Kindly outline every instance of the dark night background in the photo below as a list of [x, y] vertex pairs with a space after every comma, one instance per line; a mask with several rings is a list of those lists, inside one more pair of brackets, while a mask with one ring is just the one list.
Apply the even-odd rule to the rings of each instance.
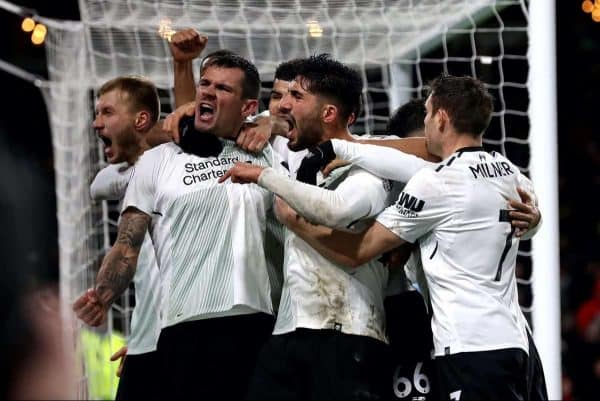
[[[565, 399], [590, 399], [600, 391], [600, 295], [599, 220], [600, 148], [597, 140], [600, 70], [600, 26], [581, 10], [581, 0], [557, 0], [557, 36], [558, 121], [560, 188], [561, 293], [563, 337], [563, 382]], [[56, 209], [52, 147], [46, 108], [39, 90], [34, 85], [0, 70], [0, 82], [3, 98], [0, 116], [0, 215], [3, 263], [44, 272], [46, 278], [57, 279], [58, 259]], [[0, 25], [3, 41], [0, 47], [0, 59], [43, 77], [47, 77], [44, 47], [32, 45], [27, 34], [20, 30], [21, 18], [0, 9]], [[34, 8], [43, 17], [79, 20], [77, 0], [50, 1], [14, 0], [21, 6]]]

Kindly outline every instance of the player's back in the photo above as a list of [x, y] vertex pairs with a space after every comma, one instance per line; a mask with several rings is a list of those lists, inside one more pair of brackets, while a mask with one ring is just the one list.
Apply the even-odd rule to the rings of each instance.
[[[428, 278], [434, 312], [433, 325], [436, 355], [452, 354], [460, 352], [481, 351], [516, 347], [528, 350], [524, 320], [518, 304], [516, 280], [514, 271], [519, 240], [514, 237], [507, 210], [509, 198], [518, 199], [517, 187], [523, 184], [523, 177], [515, 166], [501, 155], [487, 153], [481, 148], [469, 148], [457, 152], [436, 168], [417, 175], [432, 186], [432, 192], [437, 192], [438, 202], [432, 197], [433, 208], [437, 223], [429, 234], [420, 239], [423, 264]], [[414, 209], [422, 208], [419, 199], [411, 200], [409, 195], [404, 193], [398, 201], [405, 205], [412, 202]]]

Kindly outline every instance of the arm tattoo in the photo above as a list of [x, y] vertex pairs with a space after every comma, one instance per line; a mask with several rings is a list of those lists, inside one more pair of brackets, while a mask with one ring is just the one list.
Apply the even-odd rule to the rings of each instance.
[[126, 211], [122, 216], [119, 226], [118, 236], [116, 240], [116, 243], [139, 250], [143, 242], [150, 220], [149, 216], [141, 212]]
[[119, 227], [117, 239], [114, 245], [104, 259], [98, 275], [96, 288], [100, 298], [106, 307], [112, 304], [116, 298], [122, 294], [127, 288], [135, 273], [139, 252], [150, 222], [150, 216], [136, 210], [128, 210], [123, 213]]

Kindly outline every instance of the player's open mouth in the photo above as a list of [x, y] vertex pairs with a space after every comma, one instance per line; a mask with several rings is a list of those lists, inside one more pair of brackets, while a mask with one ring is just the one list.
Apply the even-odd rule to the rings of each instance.
[[104, 147], [104, 153], [108, 156], [112, 155], [112, 148], [111, 150], [112, 141], [111, 139], [102, 135], [98, 135], [101, 140], [103, 141]]
[[295, 121], [292, 116], [288, 115], [281, 116], [281, 118], [287, 122], [288, 126], [288, 130], [287, 135], [288, 139], [290, 138], [293, 130], [294, 130], [295, 126]]
[[199, 120], [205, 122], [209, 121], [213, 118], [214, 114], [214, 106], [210, 104], [206, 103], [200, 103], [198, 106], [197, 112], [199, 117]]

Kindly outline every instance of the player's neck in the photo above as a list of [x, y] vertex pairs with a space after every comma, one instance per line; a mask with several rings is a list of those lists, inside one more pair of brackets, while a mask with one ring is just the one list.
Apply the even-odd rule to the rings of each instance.
[[332, 127], [325, 130], [325, 134], [323, 137], [323, 141], [334, 139], [340, 139], [348, 141], [355, 141], [355, 138], [350, 134], [349, 130], [345, 127]]
[[470, 147], [482, 147], [482, 136], [474, 137], [468, 134], [450, 134], [446, 139], [444, 143], [441, 157], [443, 161], [444, 160], [461, 148]]
[[141, 140], [138, 144], [133, 150], [129, 156], [126, 161], [130, 165], [132, 165], [136, 163], [139, 158], [146, 150], [150, 149], [150, 147], [146, 141], [147, 140]]

